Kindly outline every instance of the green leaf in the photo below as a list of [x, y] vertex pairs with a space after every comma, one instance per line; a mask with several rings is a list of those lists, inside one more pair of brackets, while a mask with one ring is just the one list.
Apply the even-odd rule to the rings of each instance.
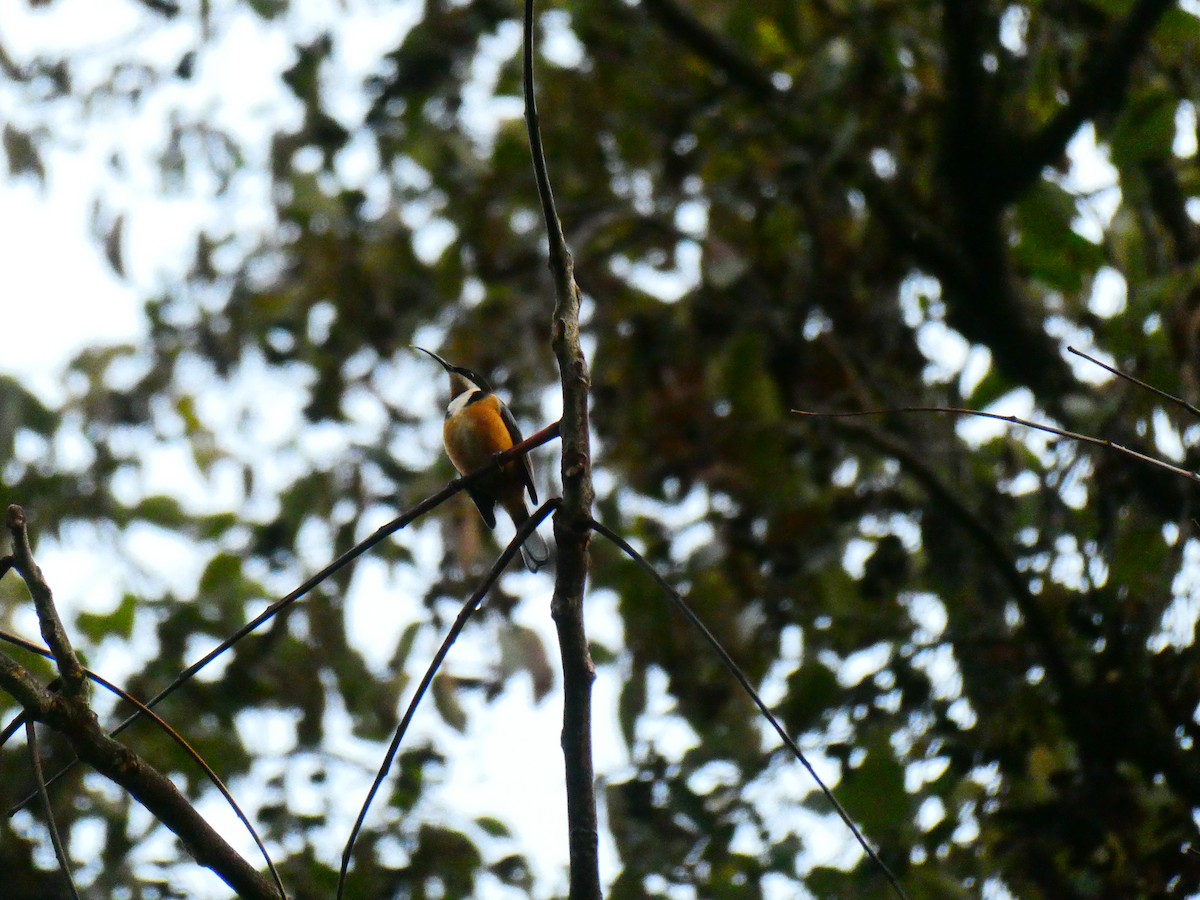
[[214, 595], [228, 593], [231, 587], [240, 583], [242, 572], [242, 560], [237, 556], [227, 553], [220, 553], [211, 559], [201, 576], [198, 586], [198, 593], [202, 595]]
[[131, 637], [135, 619], [135, 613], [139, 600], [131, 594], [126, 594], [112, 612], [106, 614], [84, 613], [79, 614], [76, 620], [76, 627], [94, 642], [98, 643], [108, 636], [126, 639]]
[[855, 820], [859, 823], [866, 834], [881, 840], [883, 835], [892, 835], [912, 823], [913, 815], [913, 803], [904, 786], [904, 768], [895, 757], [885, 736], [868, 745], [866, 759], [856, 768], [848, 769], [836, 789], [836, 795]]
[[145, 498], [136, 505], [131, 512], [131, 518], [137, 519], [166, 528], [180, 528], [191, 519], [185, 512], [178, 499], [167, 496], [159, 495]]
[[1175, 118], [1179, 100], [1177, 96], [1164, 89], [1146, 91], [1133, 97], [1122, 113], [1108, 139], [1114, 163], [1123, 170], [1144, 161], [1171, 158], [1175, 132]]
[[507, 837], [511, 836], [511, 832], [505, 824], [496, 818], [490, 817], [480, 817], [475, 820], [476, 825], [491, 837]]
[[10, 122], [5, 122], [2, 140], [10, 177], [17, 177], [27, 174], [32, 175], [39, 182], [45, 182], [46, 171], [35, 141], [32, 135], [16, 127]]
[[514, 854], [506, 857], [489, 866], [489, 870], [504, 883], [518, 888], [531, 895], [535, 882], [527, 860], [522, 856]]
[[1133, 4], [1133, 0], [1084, 0], [1087, 4], [1113, 18], [1124, 17], [1131, 8]]
[[506, 679], [518, 672], [524, 671], [530, 675], [535, 701], [541, 702], [554, 685], [554, 672], [541, 639], [537, 632], [510, 622], [505, 626], [500, 635], [500, 673]]
[[465, 731], [467, 724], [467, 717], [458, 698], [457, 681], [453, 678], [444, 675], [435, 679], [430, 692], [436, 708], [444, 721], [452, 728], [460, 733]]
[[1015, 261], [1033, 277], [1048, 287], [1068, 293], [1077, 293], [1105, 260], [1103, 249], [1075, 232], [1070, 225], [1077, 214], [1076, 200], [1072, 195], [1052, 183], [1043, 181], [1018, 203], [1016, 209], [1020, 237], [1014, 252]]
[[793, 734], [802, 733], [816, 726], [820, 720], [837, 702], [842, 692], [835, 674], [825, 665], [815, 660], [809, 660], [787, 678], [788, 691], [779, 709], [784, 723]]

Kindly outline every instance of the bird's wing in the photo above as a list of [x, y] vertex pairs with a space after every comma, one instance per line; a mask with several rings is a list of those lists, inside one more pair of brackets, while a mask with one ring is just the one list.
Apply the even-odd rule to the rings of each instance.
[[495, 510], [494, 512], [495, 503], [494, 499], [489, 496], [484, 492], [476, 488], [469, 487], [465, 489], [477, 507], [482, 517], [489, 529], [494, 529], [496, 524]]
[[[521, 457], [518, 471], [528, 491], [533, 504], [537, 504], [538, 500], [536, 489], [534, 485], [531, 459], [528, 452]], [[523, 440], [518, 424], [507, 405], [500, 402], [500, 413], [514, 446]]]

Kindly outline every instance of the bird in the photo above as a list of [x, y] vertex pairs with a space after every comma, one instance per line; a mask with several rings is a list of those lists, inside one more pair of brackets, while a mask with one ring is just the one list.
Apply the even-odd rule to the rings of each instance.
[[[457, 471], [464, 476], [486, 465], [496, 455], [521, 442], [523, 438], [512, 413], [493, 391], [486, 379], [470, 369], [452, 364], [425, 348], [413, 346], [433, 358], [450, 376], [450, 399], [443, 425], [443, 442], [448, 456]], [[529, 509], [525, 500], [526, 491], [534, 505], [538, 502], [530, 456], [526, 454], [507, 462], [466, 489], [489, 529], [496, 526], [495, 507], [499, 503], [517, 528], [529, 518]], [[535, 573], [549, 561], [549, 548], [535, 529], [528, 536], [521, 547], [522, 560], [529, 571]]]

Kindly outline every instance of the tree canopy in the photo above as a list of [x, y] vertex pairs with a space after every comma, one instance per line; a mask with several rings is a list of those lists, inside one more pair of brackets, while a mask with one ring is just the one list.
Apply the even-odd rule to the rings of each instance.
[[[539, 11], [538, 99], [550, 173], [584, 301], [583, 334], [591, 362], [597, 518], [638, 547], [721, 640], [822, 772], [911, 897], [1118, 898], [1184, 896], [1200, 892], [1197, 619], [1198, 514], [1189, 480], [1101, 446], [910, 407], [951, 406], [1014, 413], [1197, 469], [1195, 413], [1066, 351], [1072, 345], [1171, 393], [1194, 399], [1200, 382], [1200, 8], [1166, 0], [816, 0], [806, 3], [711, 0], [566, 0]], [[146, 698], [269, 601], [452, 476], [429, 426], [444, 405], [444, 385], [407, 347], [417, 342], [492, 378], [529, 434], [557, 415], [549, 326], [554, 293], [520, 105], [520, 6], [507, 0], [346, 1], [338, 19], [278, 0], [188, 4], [143, 0], [126, 45], [101, 60], [81, 49], [29, 53], [0, 36], [0, 57], [13, 107], [2, 141], [10, 179], [51, 180], [65, 123], [159, 122], [113, 141], [92, 210], [97, 243], [122, 278], [150, 244], [136, 197], [201, 198], [217, 213], [188, 223], [189, 262], [146, 288], [144, 342], [88, 348], [69, 364], [60, 398], [45, 398], [14, 374], [0, 381], [0, 502], [23, 504], [41, 541], [104, 555], [119, 575], [112, 603], [68, 622], [78, 645]], [[886, 884], [700, 639], [629, 559], [595, 538], [588, 610], [599, 680], [611, 686], [620, 767], [599, 772], [608, 897], [885, 897]], [[372, 566], [340, 573], [160, 708], [229, 785], [253, 785], [249, 809], [295, 897], [331, 897], [345, 830], [415, 679], [497, 548], [463, 497], [415, 530], [371, 551]], [[566, 852], [516, 841], [504, 816], [465, 820], [442, 795], [447, 733], [476, 739], [469, 713], [530, 687], [531, 703], [558, 689], [546, 583], [516, 575], [494, 590], [464, 662], [454, 655], [423, 715], [445, 725], [408, 741], [354, 858], [351, 897], [553, 896]], [[93, 852], [85, 872], [97, 896], [195, 896], [176, 876], [179, 849], [159, 839], [149, 860], [135, 851], [157, 834], [129, 799], [77, 769], [53, 790], [59, 826]], [[26, 813], [0, 823], [0, 869], [19, 897], [58, 895], [43, 829]], [[269, 84], [239, 83], [227, 49], [246, 24], [287, 46]], [[166, 737], [143, 725], [123, 738], [201, 799], [210, 792]], [[267, 98], [258, 127], [229, 121], [214, 85]], [[29, 623], [27, 596], [12, 577], [0, 581], [0, 625], [14, 631]], [[0, 754], [0, 785], [27, 784], [27, 754], [9, 745]], [[799, 417], [794, 411], [894, 411], [860, 418]], [[365, 641], [364, 616], [391, 641], [382, 655]], [[255, 723], [283, 722], [284, 739], [265, 740]], [[543, 492], [557, 490], [540, 456]]]

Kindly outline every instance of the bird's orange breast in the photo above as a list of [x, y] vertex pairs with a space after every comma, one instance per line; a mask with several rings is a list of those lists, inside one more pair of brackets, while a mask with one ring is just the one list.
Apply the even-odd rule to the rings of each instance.
[[513, 442], [506, 425], [500, 413], [500, 401], [495, 395], [489, 394], [479, 401], [468, 404], [445, 420], [443, 429], [444, 443], [450, 459], [460, 474], [466, 474], [488, 463], [494, 455], [513, 446]]

